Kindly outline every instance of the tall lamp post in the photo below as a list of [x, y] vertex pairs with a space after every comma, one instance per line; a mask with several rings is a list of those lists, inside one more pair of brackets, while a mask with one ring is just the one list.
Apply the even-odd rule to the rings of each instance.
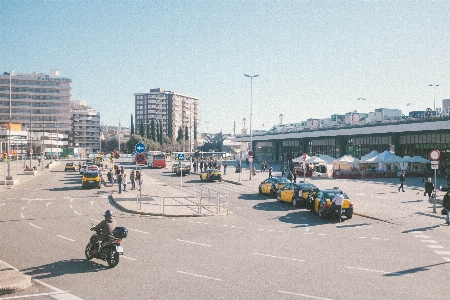
[[12, 150], [11, 149], [11, 129], [12, 123], [11, 125], [11, 120], [12, 96], [12, 80], [11, 75], [12, 77], [12, 72], [9, 73], [10, 77], [10, 82], [9, 101], [9, 128], [8, 145], [7, 149], [8, 149], [7, 153], [8, 161], [8, 173], [7, 180], [12, 180], [11, 174], [10, 169], [11, 171], [11, 164], [10, 166]]
[[[249, 77], [251, 81], [251, 96], [250, 115], [249, 126], [250, 134], [250, 140], [249, 153], [252, 153], [252, 79], [259, 76], [260, 75], [252, 75], [244, 74], [245, 77]], [[250, 181], [252, 178], [252, 166], [253, 156], [251, 159], [249, 156], [249, 169], [250, 167], [249, 177]]]
[[436, 103], [435, 105], [436, 101], [436, 88], [440, 85], [438, 84], [429, 84], [430, 87], [436, 87], [433, 89], [434, 101], [434, 109], [432, 110], [436, 111]]

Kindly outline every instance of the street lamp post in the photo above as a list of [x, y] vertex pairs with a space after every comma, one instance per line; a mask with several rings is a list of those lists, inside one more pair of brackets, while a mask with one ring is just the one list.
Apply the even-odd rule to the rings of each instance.
[[440, 85], [438, 84], [429, 84], [430, 87], [436, 87], [433, 89], [434, 101], [434, 111], [436, 111], [436, 103], [435, 105], [436, 101], [436, 88]]
[[[254, 77], [258, 77], [260, 75], [253, 75], [251, 76], [247, 74], [244, 74], [245, 77], [249, 77], [251, 80], [251, 96], [250, 115], [249, 125], [250, 135], [250, 140], [249, 153], [252, 153], [252, 80]], [[252, 178], [252, 165], [253, 157], [249, 158], [249, 169], [250, 167], [249, 177], [250, 181]]]
[[279, 115], [280, 121], [280, 125], [284, 124], [282, 123], [283, 121], [283, 114], [281, 114]]
[[12, 153], [11, 146], [11, 126], [12, 126], [11, 122], [11, 118], [12, 96], [12, 72], [9, 73], [10, 77], [9, 105], [9, 128], [8, 145], [8, 149], [7, 153], [8, 159], [8, 173], [7, 180], [12, 180], [11, 173], [11, 167], [10, 163], [11, 161], [11, 157], [10, 157]]

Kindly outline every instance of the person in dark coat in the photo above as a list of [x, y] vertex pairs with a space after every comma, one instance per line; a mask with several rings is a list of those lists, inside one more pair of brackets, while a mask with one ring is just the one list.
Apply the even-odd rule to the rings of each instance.
[[402, 192], [406, 192], [404, 190], [404, 183], [406, 179], [405, 174], [405, 173], [406, 172], [402, 171], [400, 177], [399, 176], [400, 181], [400, 185], [398, 189], [398, 191], [399, 193], [401, 188]]
[[443, 199], [443, 207], [447, 210], [446, 223], [449, 227], [450, 225], [450, 191], [447, 191]]
[[428, 178], [427, 182], [425, 184], [425, 191], [424, 195], [428, 195], [429, 198], [431, 198], [431, 196], [434, 190], [434, 185], [431, 180], [431, 178]]

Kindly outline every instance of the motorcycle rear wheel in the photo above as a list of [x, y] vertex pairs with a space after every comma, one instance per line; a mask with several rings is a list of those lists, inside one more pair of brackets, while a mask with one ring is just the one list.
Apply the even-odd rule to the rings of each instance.
[[92, 259], [94, 255], [93, 256], [92, 250], [93, 246], [91, 242], [89, 242], [86, 247], [85, 250], [85, 255], [87, 260], [91, 260]]
[[107, 259], [107, 264], [108, 262], [109, 267], [114, 268], [119, 262], [119, 254], [115, 248], [115, 247], [111, 249], [110, 255]]

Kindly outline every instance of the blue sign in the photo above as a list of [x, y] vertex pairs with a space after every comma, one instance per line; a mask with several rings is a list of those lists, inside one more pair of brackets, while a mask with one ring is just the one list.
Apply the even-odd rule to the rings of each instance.
[[142, 143], [138, 143], [137, 145], [136, 143], [135, 149], [136, 153], [143, 153], [146, 149], [145, 145]]
[[185, 154], [183, 153], [179, 153], [178, 156], [178, 161], [184, 161], [185, 159]]

